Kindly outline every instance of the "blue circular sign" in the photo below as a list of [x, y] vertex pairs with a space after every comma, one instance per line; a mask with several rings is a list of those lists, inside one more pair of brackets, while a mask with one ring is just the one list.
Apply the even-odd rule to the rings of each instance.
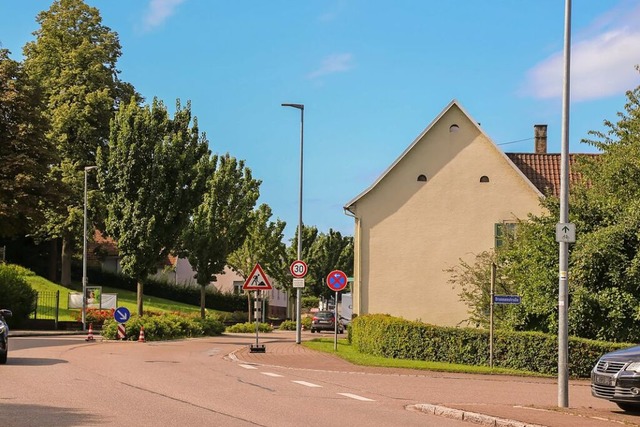
[[343, 271], [337, 270], [333, 270], [327, 277], [327, 283], [328, 287], [334, 291], [341, 291], [347, 286], [348, 280], [346, 275]]
[[130, 319], [131, 315], [130, 311], [125, 307], [118, 307], [114, 312], [113, 316], [115, 320], [119, 323], [124, 323], [128, 321]]

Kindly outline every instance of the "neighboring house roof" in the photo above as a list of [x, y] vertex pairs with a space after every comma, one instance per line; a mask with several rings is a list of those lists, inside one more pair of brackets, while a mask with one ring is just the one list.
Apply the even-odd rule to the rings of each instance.
[[[537, 187], [542, 194], [549, 194], [559, 197], [561, 188], [561, 154], [533, 153], [506, 153], [507, 157], [518, 167], [531, 183]], [[597, 157], [600, 154], [569, 154], [569, 185], [571, 186], [581, 181], [582, 177], [580, 173], [576, 172], [574, 166], [578, 157], [585, 156]]]
[[515, 170], [531, 187], [536, 192], [542, 196], [544, 192], [540, 191], [538, 187], [534, 185], [531, 181], [511, 160], [503, 151], [498, 148], [493, 141], [484, 131], [479, 125], [477, 121], [462, 107], [458, 101], [453, 99], [442, 111], [418, 136], [390, 166], [365, 190], [345, 205], [343, 209], [349, 210], [363, 197], [376, 187], [389, 173], [422, 139], [441, 119], [449, 110], [455, 106], [459, 109], [487, 140], [491, 142], [499, 155], [503, 156], [505, 159]]

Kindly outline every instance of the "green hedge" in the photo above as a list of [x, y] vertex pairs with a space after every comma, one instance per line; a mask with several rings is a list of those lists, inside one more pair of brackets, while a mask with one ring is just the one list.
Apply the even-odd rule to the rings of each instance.
[[[392, 358], [432, 361], [473, 365], [489, 365], [489, 331], [469, 328], [439, 327], [385, 315], [360, 315], [352, 321], [349, 333], [349, 339], [358, 351], [369, 354]], [[550, 375], [557, 374], [558, 343], [556, 335], [531, 332], [494, 331], [494, 367], [499, 367], [531, 371]], [[569, 338], [569, 374], [573, 377], [588, 377], [593, 366], [601, 355], [608, 352], [634, 345], [632, 344], [611, 343], [575, 338]]]
[[[172, 339], [196, 337], [221, 335], [224, 330], [224, 326], [222, 322], [214, 317], [208, 316], [204, 319], [194, 316], [190, 316], [162, 313], [164, 314], [153, 314], [141, 316], [134, 315], [125, 323], [126, 331], [126, 335], [125, 339], [135, 341], [139, 339], [141, 327], [144, 327], [144, 336], [146, 341], [167, 340]], [[113, 318], [105, 320], [101, 334], [106, 339], [117, 339], [117, 323]]]
[[[244, 323], [240, 323], [226, 327], [226, 332], [233, 333], [256, 333], [256, 322], [246, 322]], [[259, 322], [258, 327], [259, 332], [267, 333], [268, 332], [273, 332], [273, 328], [270, 324]]]

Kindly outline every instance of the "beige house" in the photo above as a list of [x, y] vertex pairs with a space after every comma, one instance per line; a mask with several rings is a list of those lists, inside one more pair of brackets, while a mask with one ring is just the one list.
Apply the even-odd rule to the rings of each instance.
[[501, 231], [519, 219], [525, 219], [528, 213], [542, 213], [539, 200], [547, 190], [556, 193], [559, 182], [559, 154], [546, 154], [546, 125], [535, 125], [536, 153], [506, 154], [500, 150], [472, 117], [454, 99], [373, 184], [345, 206], [345, 212], [355, 218], [355, 246], [353, 298], [353, 311], [358, 314], [383, 313], [439, 325], [455, 326], [467, 319], [467, 308], [458, 298], [459, 289], [452, 289], [446, 269], [459, 264], [459, 260], [473, 261], [475, 255], [494, 247]]

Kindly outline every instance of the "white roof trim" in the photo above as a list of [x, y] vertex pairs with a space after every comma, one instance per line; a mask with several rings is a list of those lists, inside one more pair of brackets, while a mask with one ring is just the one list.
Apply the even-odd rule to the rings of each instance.
[[479, 131], [492, 145], [496, 150], [508, 163], [528, 184], [540, 197], [544, 196], [540, 191], [509, 158], [503, 151], [499, 149], [493, 141], [483, 130], [468, 112], [462, 106], [456, 99], [453, 99], [441, 112], [419, 135], [387, 169], [366, 189], [350, 201], [344, 206], [344, 210], [350, 212], [350, 208], [375, 187], [413, 148], [431, 129], [455, 104]]

